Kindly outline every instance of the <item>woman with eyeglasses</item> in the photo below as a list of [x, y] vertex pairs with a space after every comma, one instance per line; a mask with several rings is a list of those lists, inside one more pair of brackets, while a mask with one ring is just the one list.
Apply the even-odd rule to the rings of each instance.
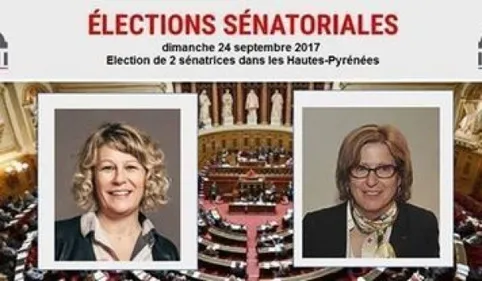
[[309, 213], [303, 218], [303, 257], [332, 258], [336, 257], [359, 258], [439, 258], [439, 233], [437, 219], [432, 212], [407, 203], [411, 196], [411, 188], [413, 177], [410, 153], [406, 138], [397, 128], [387, 125], [382, 126], [370, 124], [358, 128], [349, 133], [343, 141], [339, 151], [336, 172], [336, 183], [340, 199], [343, 203], [336, 206]]

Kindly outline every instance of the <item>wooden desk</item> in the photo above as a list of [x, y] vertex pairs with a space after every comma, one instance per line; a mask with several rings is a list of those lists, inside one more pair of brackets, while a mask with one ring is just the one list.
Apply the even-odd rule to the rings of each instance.
[[258, 247], [257, 249], [258, 255], [267, 254], [271, 254], [280, 252], [285, 251], [289, 251], [293, 249], [293, 244], [291, 243], [287, 244], [281, 244], [284, 245], [284, 248], [280, 248], [279, 246], [267, 247]]
[[274, 203], [266, 202], [262, 203], [256, 202], [235, 202], [229, 204], [229, 212], [232, 213], [240, 213], [238, 212], [247, 213], [276, 213], [276, 204]]
[[290, 229], [270, 234], [267, 234], [259, 236], [258, 235], [257, 242], [258, 245], [271, 242], [271, 241], [276, 240], [278, 239], [283, 241], [288, 238], [290, 238], [293, 234], [294, 233], [293, 229]]
[[191, 278], [195, 280], [208, 281], [225, 281], [229, 278], [210, 274], [194, 270], [182, 270], [178, 272], [180, 273]]
[[278, 224], [276, 221], [271, 221], [271, 222], [261, 225], [257, 227], [257, 233], [266, 233], [275, 232], [279, 225]]
[[208, 230], [209, 233], [215, 236], [216, 236], [230, 240], [247, 243], [246, 242], [247, 240], [247, 236], [245, 234], [229, 232], [225, 231], [222, 229], [215, 227], [210, 227]]
[[227, 252], [231, 254], [240, 254], [246, 256], [247, 250], [245, 247], [241, 247], [231, 246], [214, 243], [213, 242], [208, 240], [201, 237], [198, 237], [198, 242], [206, 247], [210, 246], [214, 248], [215, 250]]
[[293, 264], [293, 259], [289, 259], [285, 260], [278, 261], [260, 262], [259, 264], [259, 268], [261, 269], [268, 270], [278, 268], [282, 266], [292, 266]]
[[313, 280], [317, 280], [320, 278], [325, 277], [331, 274], [336, 273], [342, 270], [342, 268], [333, 268], [329, 267], [331, 268], [325, 268], [314, 270], [314, 271], [299, 275], [286, 277], [278, 278], [272, 279], [274, 278], [266, 279], [261, 279], [261, 281], [269, 281], [267, 280], [276, 281], [296, 281]]
[[[238, 179], [233, 179], [229, 180], [221, 179], [221, 180], [214, 178], [210, 178], [206, 186], [210, 186], [214, 182], [216, 182], [218, 189], [218, 195], [222, 196], [227, 193], [229, 197], [234, 197], [239, 194], [238, 183], [239, 183]], [[286, 188], [281, 185], [282, 184], [287, 185], [292, 179], [292, 177], [288, 177], [282, 181], [275, 180], [272, 178], [266, 178], [265, 182], [274, 182], [277, 187], [276, 192], [283, 194], [286, 192]], [[205, 198], [209, 198], [209, 188], [204, 188], [204, 192]]]
[[269, 166], [261, 165], [263, 166], [249, 165], [241, 165], [239, 166], [214, 166], [209, 169], [208, 175], [212, 176], [215, 175], [239, 175], [237, 176], [243, 175], [247, 173], [252, 169], [256, 174], [261, 175], [288, 175], [293, 176], [293, 167], [273, 166]]
[[276, 260], [263, 262], [259, 262], [258, 267], [259, 265], [260, 273], [260, 278], [271, 278], [275, 276], [277, 276], [273, 273], [278, 271], [282, 268], [284, 268], [286, 272], [290, 272], [291, 274], [289, 275], [294, 275], [297, 269], [293, 269], [293, 259], [289, 258], [291, 259], [280, 260]]
[[198, 258], [199, 260], [210, 264], [213, 265], [231, 269], [233, 266], [235, 262], [240, 262], [245, 266], [246, 266], [246, 262], [242, 261], [237, 261], [225, 259], [221, 259], [216, 257], [210, 256], [200, 253], [198, 253]]
[[246, 247], [246, 242], [248, 239], [246, 235], [237, 233], [228, 232], [222, 229], [215, 227], [211, 227], [208, 229], [209, 235], [210, 233], [214, 241], [219, 242], [219, 243], [227, 245], [234, 245]]
[[[224, 167], [221, 169], [229, 169], [225, 172], [221, 173], [211, 171], [205, 176], [207, 180], [203, 182], [205, 198], [209, 198], [209, 187], [215, 182], [217, 186], [218, 195], [222, 195], [226, 193], [233, 194], [237, 193], [239, 181], [249, 169], [243, 171], [243, 168], [235, 167]], [[265, 183], [272, 182], [276, 185], [276, 193], [285, 193], [290, 183], [293, 179], [293, 172], [287, 172], [283, 169], [279, 171], [275, 168], [264, 167], [261, 172], [255, 170], [256, 174], [263, 177]]]
[[222, 220], [220, 224], [221, 225], [220, 229], [228, 232], [241, 234], [245, 234], [247, 233], [247, 229], [245, 225], [232, 223], [227, 221]]
[[267, 161], [261, 160], [240, 160], [242, 159], [238, 160], [239, 165], [245, 167], [264, 167], [267, 163]]

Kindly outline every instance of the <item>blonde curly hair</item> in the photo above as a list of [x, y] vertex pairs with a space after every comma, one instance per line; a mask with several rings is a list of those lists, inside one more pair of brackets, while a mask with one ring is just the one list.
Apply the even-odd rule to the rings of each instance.
[[170, 180], [167, 175], [165, 164], [165, 157], [163, 152], [155, 142], [145, 133], [129, 125], [120, 123], [106, 123], [100, 127], [88, 137], [80, 151], [73, 180], [73, 185], [72, 190], [76, 204], [81, 208], [85, 210], [97, 210], [98, 206], [95, 194], [94, 177], [94, 169], [96, 165], [98, 151], [101, 147], [106, 145], [111, 148], [134, 156], [146, 170], [146, 180], [144, 194], [139, 207], [144, 211], [152, 211], [168, 202], [167, 193], [170, 186]]

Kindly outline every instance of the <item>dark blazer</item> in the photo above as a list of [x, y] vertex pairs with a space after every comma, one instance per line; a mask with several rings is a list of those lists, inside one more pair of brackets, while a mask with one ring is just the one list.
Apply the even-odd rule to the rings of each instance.
[[[80, 220], [80, 216], [69, 219], [55, 222], [55, 261], [96, 261], [92, 244], [91, 235], [83, 236], [81, 232]], [[152, 250], [152, 254], [154, 261], [179, 261], [179, 255], [176, 246], [169, 240], [158, 233], [154, 232], [155, 241]]]
[[[399, 211], [398, 216], [393, 226], [390, 238], [390, 242], [394, 249], [397, 257], [406, 258], [435, 258], [439, 257], [439, 236], [438, 223], [435, 215], [431, 212], [413, 205], [406, 203], [398, 204]], [[303, 257], [308, 258], [334, 258], [338, 257], [342, 258], [346, 257], [347, 203], [343, 203], [336, 206], [308, 213], [303, 220]]]

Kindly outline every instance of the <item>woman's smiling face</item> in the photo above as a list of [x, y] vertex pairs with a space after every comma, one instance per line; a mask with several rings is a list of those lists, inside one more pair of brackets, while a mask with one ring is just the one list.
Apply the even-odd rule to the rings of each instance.
[[391, 205], [394, 202], [401, 180], [396, 170], [395, 161], [387, 146], [382, 143], [368, 143], [363, 146], [360, 152], [360, 162], [356, 168], [352, 169], [351, 174], [354, 174], [354, 169], [379, 169], [379, 173], [389, 175], [392, 168], [395, 169], [392, 175], [387, 177], [380, 177], [372, 170], [368, 170], [368, 175], [361, 178], [350, 176], [350, 191], [353, 199], [359, 210], [368, 218], [373, 219], [378, 217], [384, 213]]
[[98, 149], [98, 156], [95, 171], [95, 180], [94, 180], [96, 196], [98, 203], [99, 211], [108, 216], [117, 217], [126, 216], [135, 212], [139, 211], [140, 205], [144, 194], [146, 177], [146, 171], [143, 166], [133, 155], [121, 152], [106, 145]]

